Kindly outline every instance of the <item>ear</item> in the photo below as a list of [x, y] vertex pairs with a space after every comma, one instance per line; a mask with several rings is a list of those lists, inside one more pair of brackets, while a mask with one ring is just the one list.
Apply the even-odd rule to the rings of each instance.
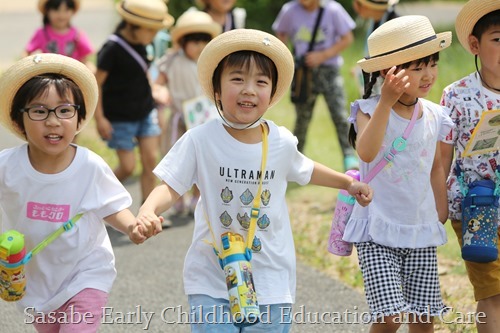
[[479, 42], [478, 38], [472, 35], [469, 35], [468, 40], [468, 44], [471, 51], [474, 55], [478, 55], [479, 53], [479, 46], [480, 42]]
[[387, 72], [390, 70], [388, 69], [384, 69], [379, 71], [380, 72], [380, 76], [384, 79], [386, 78]]

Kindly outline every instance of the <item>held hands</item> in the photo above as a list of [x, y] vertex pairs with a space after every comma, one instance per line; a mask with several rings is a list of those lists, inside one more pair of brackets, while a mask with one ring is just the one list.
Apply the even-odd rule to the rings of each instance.
[[164, 218], [161, 216], [157, 216], [153, 213], [149, 214], [141, 213], [136, 219], [136, 224], [132, 228], [129, 233], [130, 240], [136, 244], [140, 244], [149, 238], [156, 235], [162, 231], [162, 225]]
[[348, 186], [347, 190], [349, 194], [353, 196], [360, 205], [364, 207], [368, 205], [372, 200], [373, 195], [373, 191], [371, 187], [369, 185], [359, 181], [353, 179], [353, 182]]

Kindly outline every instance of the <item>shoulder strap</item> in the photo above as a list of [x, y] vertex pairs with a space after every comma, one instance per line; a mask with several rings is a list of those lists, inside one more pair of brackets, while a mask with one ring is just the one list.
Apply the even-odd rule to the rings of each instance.
[[76, 222], [80, 219], [83, 213], [81, 213], [76, 215], [66, 222], [60, 227], [41, 242], [31, 251], [27, 254], [23, 260], [23, 264], [27, 263], [32, 257], [41, 251], [47, 246], [60, 236], [63, 232], [71, 230], [74, 226]]
[[322, 6], [320, 6], [317, 18], [315, 24], [312, 34], [311, 40], [309, 44], [308, 51], [306, 52], [310, 52], [313, 49], [316, 38], [317, 33], [321, 19], [324, 9]]
[[402, 136], [396, 138], [393, 142], [389, 151], [385, 155], [377, 164], [368, 174], [363, 181], [365, 183], [369, 183], [385, 166], [387, 164], [392, 161], [397, 153], [403, 151], [406, 147], [407, 140], [416, 122], [418, 115], [418, 107], [420, 103], [416, 103], [414, 109], [411, 119], [404, 132]]
[[128, 52], [137, 62], [145, 72], [147, 72], [148, 66], [144, 59], [140, 56], [138, 52], [133, 49], [128, 43], [118, 36], [114, 34], [113, 34], [108, 37], [108, 40], [110, 40], [118, 44]]

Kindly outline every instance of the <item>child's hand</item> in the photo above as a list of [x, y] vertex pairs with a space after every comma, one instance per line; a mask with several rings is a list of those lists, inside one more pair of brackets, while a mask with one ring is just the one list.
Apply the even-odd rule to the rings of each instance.
[[403, 69], [396, 73], [396, 66], [391, 67], [385, 75], [385, 78], [381, 90], [381, 98], [389, 104], [387, 105], [394, 105], [411, 84], [408, 81], [409, 77], [405, 74], [405, 70]]
[[372, 200], [373, 195], [373, 191], [371, 187], [367, 184], [354, 180], [351, 184], [347, 189], [348, 193], [353, 196], [354, 196], [357, 202], [363, 207], [368, 205]]
[[134, 243], [139, 244], [145, 241], [146, 239], [156, 235], [162, 231], [162, 225], [164, 218], [161, 216], [157, 216], [153, 213], [141, 213], [136, 219], [136, 224], [133, 228], [131, 232], [129, 233], [129, 237]]

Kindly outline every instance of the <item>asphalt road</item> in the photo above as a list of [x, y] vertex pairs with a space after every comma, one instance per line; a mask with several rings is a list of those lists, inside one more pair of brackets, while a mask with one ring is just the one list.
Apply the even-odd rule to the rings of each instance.
[[[183, 218], [173, 220], [173, 226], [140, 246], [133, 245], [125, 236], [108, 227], [116, 258], [116, 265], [118, 276], [112, 290], [107, 308], [103, 310], [104, 316], [100, 332], [189, 332], [189, 326], [186, 322], [186, 315], [189, 311], [186, 297], [183, 292], [182, 277], [183, 259], [192, 237], [193, 221]], [[363, 296], [335, 280], [299, 262], [298, 271], [297, 299], [293, 309], [294, 332], [368, 332], [368, 326], [360, 324], [364, 321], [364, 313], [367, 309]], [[7, 68], [21, 53], [25, 44], [35, 29], [41, 25], [41, 16], [35, 9], [38, 0], [21, 0], [11, 1], [1, 0], [0, 5], [0, 39], [3, 45], [0, 49], [0, 70]], [[80, 11], [75, 18], [74, 24], [85, 31], [97, 49], [116, 25], [117, 18], [110, 0], [84, 0]], [[26, 323], [30, 318], [17, 311], [12, 303], [0, 302], [0, 332], [35, 332], [31, 325]], [[0, 150], [23, 143], [8, 133], [4, 128], [0, 127]], [[139, 187], [137, 182], [132, 181], [125, 184], [135, 200], [132, 209], [135, 213], [138, 209]]]

